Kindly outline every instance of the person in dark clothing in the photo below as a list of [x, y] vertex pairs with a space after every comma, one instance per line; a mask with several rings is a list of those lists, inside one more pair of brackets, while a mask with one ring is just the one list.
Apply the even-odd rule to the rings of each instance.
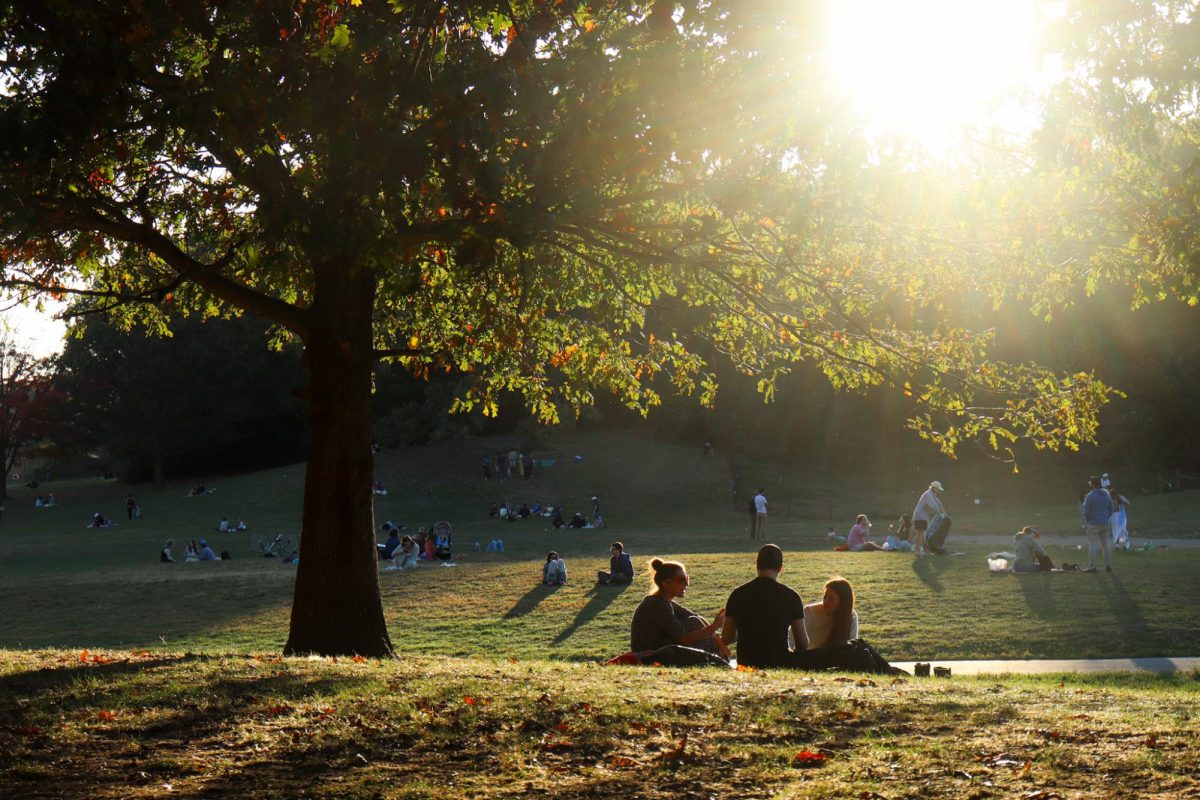
[[556, 529], [566, 527], [567, 523], [564, 518], [561, 507], [555, 506], [552, 518], [552, 526]]
[[634, 575], [634, 569], [629, 554], [624, 551], [622, 542], [613, 542], [610, 546], [610, 572], [601, 571], [597, 572], [597, 582], [604, 585], [613, 584], [628, 584], [632, 582]]
[[127, 516], [130, 521], [134, 518], [137, 504], [132, 494], [128, 494], [126, 502]]
[[[783, 555], [779, 547], [770, 543], [761, 547], [756, 560], [757, 578], [734, 589], [728, 599], [722, 638], [727, 645], [737, 644], [738, 664], [756, 668], [779, 667], [805, 668], [810, 660], [807, 654], [808, 640], [804, 625], [804, 603], [798, 593], [777, 580], [783, 568]], [[788, 632], [795, 638], [796, 652], [789, 651]]]
[[569, 527], [577, 529], [586, 528], [587, 522], [581, 512], [576, 512], [571, 520], [568, 524]]

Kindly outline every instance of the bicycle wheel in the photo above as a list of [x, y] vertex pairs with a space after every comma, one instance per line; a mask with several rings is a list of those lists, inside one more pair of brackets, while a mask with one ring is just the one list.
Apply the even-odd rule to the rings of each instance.
[[273, 539], [260, 534], [257, 534], [251, 537], [249, 545], [252, 551], [260, 555], [264, 555], [270, 552], [274, 549], [274, 544]]
[[293, 537], [285, 535], [280, 535], [272, 551], [277, 555], [285, 557], [293, 553], [297, 547], [298, 543]]

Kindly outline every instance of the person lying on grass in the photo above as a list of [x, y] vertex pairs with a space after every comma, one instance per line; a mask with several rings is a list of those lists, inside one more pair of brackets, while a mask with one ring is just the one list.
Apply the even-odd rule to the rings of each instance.
[[656, 558], [649, 562], [654, 589], [643, 600], [636, 609], [631, 624], [631, 651], [635, 653], [658, 650], [669, 645], [680, 645], [697, 648], [729, 659], [731, 654], [719, 633], [725, 621], [725, 609], [719, 610], [712, 624], [675, 601], [684, 596], [690, 583], [690, 578], [683, 564], [675, 561], [665, 561]]

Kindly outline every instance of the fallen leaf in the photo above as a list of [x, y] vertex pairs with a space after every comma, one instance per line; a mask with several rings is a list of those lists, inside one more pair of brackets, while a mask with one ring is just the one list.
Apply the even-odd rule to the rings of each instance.
[[685, 754], [685, 750], [688, 742], [688, 735], [685, 733], [678, 743], [677, 747], [662, 754], [661, 758], [668, 760], [678, 760], [683, 758]]
[[361, 655], [355, 655], [352, 660], [356, 663], [364, 663], [367, 659]]
[[1158, 742], [1157, 737], [1153, 734], [1149, 734], [1144, 743], [1146, 747], [1151, 748], [1155, 748], [1158, 746]]
[[109, 710], [102, 710], [97, 714], [99, 720], [106, 721], [111, 721], [117, 719], [117, 713], [113, 711]]
[[1037, 790], [1021, 796], [1023, 800], [1053, 800], [1055, 799], [1062, 800], [1062, 795], [1056, 792], [1052, 792], [1047, 790]]
[[819, 752], [815, 752], [805, 749], [795, 754], [792, 762], [794, 766], [807, 768], [824, 766], [829, 757]]
[[614, 769], [635, 768], [643, 765], [634, 759], [623, 756], [614, 756], [607, 761], [607, 766]]

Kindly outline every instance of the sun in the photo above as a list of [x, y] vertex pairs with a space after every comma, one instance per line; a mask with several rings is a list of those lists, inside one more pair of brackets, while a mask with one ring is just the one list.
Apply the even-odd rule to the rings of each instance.
[[1014, 113], [1012, 108], [997, 107], [997, 101], [1009, 91], [1036, 80], [1034, 0], [838, 0], [831, 4], [827, 18], [826, 53], [836, 91], [867, 124], [872, 135], [903, 135], [932, 148], [949, 146], [967, 129]]

